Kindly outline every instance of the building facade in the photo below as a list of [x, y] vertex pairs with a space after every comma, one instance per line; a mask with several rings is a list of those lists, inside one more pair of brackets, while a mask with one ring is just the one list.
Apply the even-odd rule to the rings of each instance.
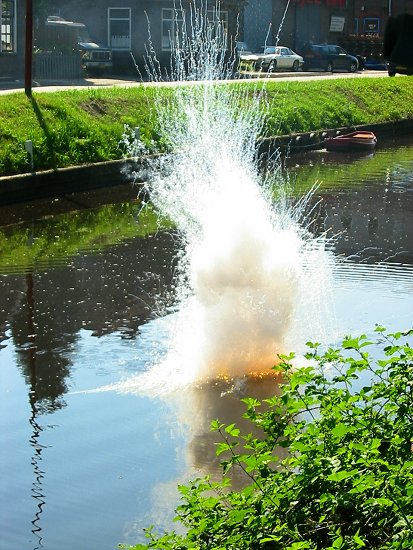
[[[136, 74], [136, 68], [142, 70], [149, 51], [155, 56], [160, 65], [166, 67], [170, 66], [172, 42], [185, 19], [188, 29], [191, 22], [191, 8], [194, 4], [194, 0], [101, 0], [97, 2], [93, 0], [44, 0], [42, 4], [42, 13], [34, 13], [34, 45], [47, 16], [57, 15], [67, 20], [85, 24], [92, 41], [108, 46], [113, 51], [113, 72], [119, 74]], [[0, 78], [23, 78], [25, 49], [25, 20], [26, 4], [25, 0], [0, 0], [1, 34], [0, 65]], [[228, 47], [232, 48], [242, 25], [245, 0], [221, 0], [217, 11], [215, 0], [200, 0], [196, 3], [206, 18], [221, 20], [228, 43]], [[36, 1], [32, 4], [36, 11]]]
[[304, 45], [309, 43], [320, 44], [326, 43], [338, 44], [351, 49], [358, 53], [380, 56], [382, 50], [384, 33], [388, 19], [403, 13], [413, 13], [413, 0], [294, 0], [289, 2], [285, 0], [274, 0], [273, 5], [274, 28], [284, 19], [284, 24], [279, 33], [280, 37], [280, 44], [284, 40], [291, 47], [299, 52]]
[[[73, 1], [61, 3], [60, 13], [64, 18], [79, 19], [88, 27], [92, 38], [111, 47], [113, 55], [114, 72], [135, 74], [137, 65], [140, 71], [144, 66], [149, 50], [155, 55], [160, 65], [169, 68], [173, 41], [185, 22], [187, 29], [191, 27], [191, 6], [195, 3], [189, 0], [176, 1], [172, 0], [102, 0], [98, 3], [90, 0], [71, 0]], [[217, 2], [213, 1], [198, 2], [202, 16], [208, 17], [211, 21], [218, 17], [222, 22], [229, 44], [233, 43], [243, 18], [244, 0], [221, 0], [218, 14], [215, 8]]]
[[[252, 52], [259, 52], [262, 47], [267, 43], [269, 45], [273, 45], [273, 8], [274, 0], [249, 0], [244, 11], [244, 32], [243, 39], [247, 44]], [[270, 42], [267, 41], [270, 37]]]
[[0, 0], [0, 80], [12, 78], [21, 78], [24, 71], [25, 24], [25, 16], [26, 4], [25, 0]]
[[[407, 13], [413, 14], [413, 0], [249, 0], [245, 12], [244, 40], [251, 41], [251, 50], [264, 46], [278, 44], [288, 46], [299, 53], [305, 44], [311, 43], [318, 44], [329, 43], [338, 44], [366, 55], [380, 57], [382, 49], [384, 33], [389, 16], [395, 17], [400, 14]], [[267, 15], [271, 8], [271, 18]]]
[[[300, 53], [301, 48], [307, 43], [332, 43], [341, 45], [350, 51], [364, 55], [369, 59], [382, 61], [383, 36], [388, 18], [404, 13], [413, 14], [413, 0], [222, 0], [218, 3], [214, 0], [99, 0], [44, 0], [40, 2], [33, 1], [33, 7], [42, 5], [42, 13], [35, 11], [34, 24], [34, 37], [36, 45], [36, 33], [48, 15], [58, 15], [68, 20], [84, 23], [88, 29], [91, 39], [111, 48], [113, 53], [113, 73], [135, 75], [138, 69], [143, 72], [146, 57], [150, 49], [160, 65], [167, 68], [170, 64], [172, 42], [184, 20], [189, 18], [194, 3], [202, 7], [207, 17], [214, 17], [214, 11], [219, 4], [219, 17], [223, 24], [230, 49], [236, 39], [246, 41], [254, 52], [266, 45], [285, 45]], [[0, 79], [22, 79], [24, 74], [26, 0], [0, 0]]]
[[396, 16], [402, 13], [413, 13], [413, 0], [295, 0], [292, 15], [295, 30], [294, 37], [296, 49], [300, 49], [305, 43], [337, 43], [342, 45], [350, 43], [354, 45], [372, 42], [382, 45], [386, 24], [390, 16]]

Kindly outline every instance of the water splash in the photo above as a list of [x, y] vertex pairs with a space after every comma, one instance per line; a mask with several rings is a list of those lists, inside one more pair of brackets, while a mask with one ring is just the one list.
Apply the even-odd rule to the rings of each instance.
[[[160, 213], [175, 222], [182, 242], [182, 252], [177, 279], [178, 297], [166, 358], [148, 371], [137, 383], [141, 387], [172, 388], [221, 376], [241, 377], [251, 372], [268, 372], [277, 360], [277, 355], [301, 347], [303, 338], [318, 337], [324, 322], [320, 313], [326, 303], [326, 291], [331, 267], [323, 239], [313, 239], [303, 223], [305, 200], [293, 208], [279, 191], [277, 201], [272, 198], [274, 181], [259, 170], [260, 158], [257, 144], [265, 121], [265, 85], [240, 82], [221, 84], [232, 64], [225, 61], [222, 54], [224, 30], [219, 31], [219, 10], [212, 25], [205, 14], [191, 15], [192, 31], [186, 35], [186, 29], [174, 40], [172, 76], [186, 83], [171, 88], [168, 94], [162, 93], [158, 99], [159, 134], [174, 153], [160, 157], [152, 169], [146, 186], [152, 202]], [[154, 70], [153, 80], [161, 80], [155, 58], [147, 65]], [[268, 173], [278, 174], [273, 158]]]

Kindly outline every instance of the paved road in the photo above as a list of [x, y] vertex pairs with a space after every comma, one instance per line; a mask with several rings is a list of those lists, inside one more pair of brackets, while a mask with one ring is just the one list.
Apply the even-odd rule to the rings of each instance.
[[[76, 89], [102, 87], [128, 87], [153, 85], [153, 83], [147, 83], [132, 79], [112, 77], [114, 78], [88, 78], [66, 82], [34, 82], [32, 89], [34, 93], [56, 91], [68, 89]], [[368, 70], [356, 73], [340, 72], [331, 73], [319, 72], [279, 72], [267, 74], [264, 78], [272, 79], [281, 79], [285, 81], [310, 80], [318, 80], [350, 78], [388, 77], [387, 71]], [[24, 92], [24, 81], [0, 81], [0, 95], [18, 92]], [[249, 82], [251, 78], [256, 78], [259, 73], [248, 73], [249, 78], [243, 79], [239, 82]], [[172, 83], [162, 83], [165, 85]]]

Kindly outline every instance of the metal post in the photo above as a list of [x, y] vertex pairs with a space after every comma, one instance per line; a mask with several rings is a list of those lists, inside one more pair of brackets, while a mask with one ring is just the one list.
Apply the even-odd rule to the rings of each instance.
[[26, 22], [25, 45], [25, 92], [28, 97], [31, 97], [32, 93], [32, 66], [33, 38], [33, 9], [32, 0], [26, 0]]

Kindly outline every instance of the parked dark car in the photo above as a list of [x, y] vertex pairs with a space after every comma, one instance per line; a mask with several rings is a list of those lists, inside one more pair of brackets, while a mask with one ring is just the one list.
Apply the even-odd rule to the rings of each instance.
[[315, 45], [311, 44], [305, 46], [301, 54], [304, 60], [303, 70], [323, 70], [329, 72], [337, 70], [346, 70], [353, 73], [359, 69], [363, 69], [365, 65], [365, 57], [353, 55], [350, 54], [340, 46], [327, 44], [321, 45]]
[[383, 56], [387, 62], [387, 68], [389, 76], [395, 76], [396, 73], [408, 75], [413, 75], [413, 15], [405, 13], [400, 15], [396, 18], [390, 17], [386, 25], [383, 44]]
[[37, 29], [37, 47], [44, 52], [79, 52], [79, 59], [82, 67], [87, 74], [99, 74], [112, 69], [112, 53], [111, 49], [101, 44], [96, 43], [90, 38], [88, 30], [85, 24], [79, 22], [69, 21], [64, 19], [59, 16], [48, 16], [44, 24], [40, 24]]
[[388, 63], [387, 65], [388, 75], [391, 76], [395, 76], [397, 73], [407, 75], [413, 75], [413, 67], [404, 66], [394, 63]]

